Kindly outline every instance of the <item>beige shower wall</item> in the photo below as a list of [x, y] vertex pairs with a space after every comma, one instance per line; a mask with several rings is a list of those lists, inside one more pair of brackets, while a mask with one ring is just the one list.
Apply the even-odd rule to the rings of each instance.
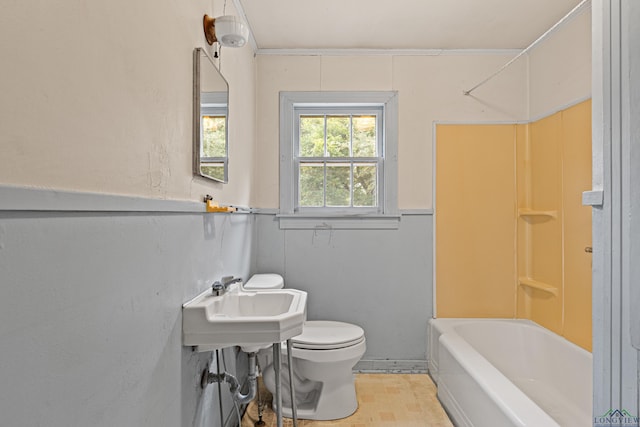
[[258, 55], [257, 136], [254, 205], [263, 208], [279, 208], [279, 91], [399, 91], [399, 157], [398, 202], [400, 209], [432, 209], [432, 163], [433, 123], [438, 121], [475, 122], [501, 121], [510, 122], [527, 119], [528, 98], [526, 87], [527, 65], [526, 58], [517, 62], [496, 79], [474, 92], [473, 96], [463, 96], [462, 91], [474, 85], [508, 61], [512, 56], [502, 54], [466, 55], [444, 55], [436, 56], [306, 56]]

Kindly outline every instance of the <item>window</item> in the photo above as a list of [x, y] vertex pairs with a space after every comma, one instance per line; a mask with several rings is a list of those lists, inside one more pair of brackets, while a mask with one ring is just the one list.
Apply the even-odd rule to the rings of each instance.
[[379, 178], [382, 174], [384, 162], [381, 126], [382, 120], [381, 108], [364, 109], [348, 109], [333, 107], [319, 107], [317, 108], [294, 108], [295, 119], [294, 140], [294, 178], [297, 183], [296, 199], [294, 202], [300, 212], [310, 209], [323, 208], [340, 210], [352, 208], [364, 211], [379, 212], [380, 189]]
[[227, 102], [225, 93], [211, 92], [205, 92], [201, 94], [201, 100], [200, 171], [201, 174], [222, 182], [227, 182], [227, 165], [228, 161], [227, 144]]
[[380, 217], [397, 215], [397, 94], [393, 92], [282, 92], [281, 97], [281, 175], [280, 216], [315, 217], [338, 217], [343, 216]]

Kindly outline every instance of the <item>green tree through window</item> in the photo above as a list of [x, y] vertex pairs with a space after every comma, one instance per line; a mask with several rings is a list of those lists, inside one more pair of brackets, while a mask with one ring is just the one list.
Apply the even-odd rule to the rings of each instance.
[[379, 114], [308, 114], [300, 113], [298, 117], [299, 134], [298, 155], [298, 206], [302, 208], [309, 207], [376, 207], [378, 203], [378, 182], [381, 146], [378, 133], [379, 123]]
[[227, 156], [226, 127], [227, 119], [225, 115], [203, 114], [201, 118], [201, 127], [202, 131], [200, 159], [200, 172], [204, 175], [221, 181], [225, 181], [225, 160]]
[[204, 115], [202, 118], [202, 130], [203, 134], [202, 141], [202, 150], [201, 157], [226, 157], [226, 117], [222, 116]]
[[370, 92], [366, 91], [348, 92], [330, 91], [308, 92], [284, 92], [280, 93], [280, 162], [279, 174], [280, 226], [286, 228], [301, 228], [322, 226], [344, 228], [397, 228], [399, 221], [397, 202], [398, 142], [398, 93], [391, 91]]

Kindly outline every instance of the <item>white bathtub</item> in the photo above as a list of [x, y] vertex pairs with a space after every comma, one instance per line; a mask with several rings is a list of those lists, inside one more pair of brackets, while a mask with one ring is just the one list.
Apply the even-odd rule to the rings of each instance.
[[548, 330], [528, 320], [491, 319], [432, 319], [429, 328], [429, 371], [437, 385], [439, 399], [457, 426], [495, 427], [510, 426], [545, 427], [557, 426], [570, 427], [592, 426], [592, 357], [590, 353]]

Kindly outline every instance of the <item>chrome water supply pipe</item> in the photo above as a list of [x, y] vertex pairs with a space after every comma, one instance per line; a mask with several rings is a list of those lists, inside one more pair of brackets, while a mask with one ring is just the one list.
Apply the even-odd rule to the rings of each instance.
[[289, 378], [290, 393], [291, 401], [292, 417], [293, 423], [293, 427], [297, 427], [297, 406], [295, 396], [293, 373], [292, 343], [291, 339], [286, 340], [287, 354], [287, 358]]
[[[217, 386], [218, 396], [219, 410], [219, 414], [221, 426], [224, 426], [224, 418], [223, 414], [224, 414], [223, 408], [222, 397], [222, 390], [221, 383], [218, 383]], [[216, 363], [216, 370], [217, 374], [221, 374], [220, 361], [220, 350], [216, 349], [215, 353]], [[201, 385], [203, 389], [206, 385], [204, 382], [204, 376], [201, 380]], [[224, 355], [224, 350], [222, 350], [222, 354]], [[208, 366], [207, 371], [208, 373]]]
[[273, 362], [275, 374], [275, 388], [276, 410], [277, 427], [283, 427], [282, 404], [282, 400], [281, 373], [281, 345], [279, 342], [273, 344]]

